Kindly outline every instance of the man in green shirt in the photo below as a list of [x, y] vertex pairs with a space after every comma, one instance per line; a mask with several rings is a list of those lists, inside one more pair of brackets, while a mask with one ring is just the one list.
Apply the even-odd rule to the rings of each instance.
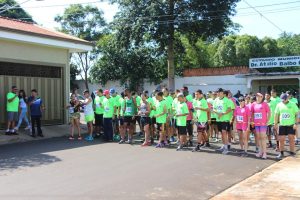
[[16, 135], [17, 134], [15, 128], [15, 123], [18, 119], [19, 103], [19, 98], [17, 94], [18, 90], [16, 86], [12, 86], [11, 90], [12, 91], [8, 93], [6, 97], [7, 99], [7, 113], [8, 121], [7, 126], [6, 135], [10, 135], [12, 134]]
[[118, 134], [116, 133], [119, 132], [118, 114], [119, 113], [120, 105], [120, 101], [119, 101], [121, 97], [122, 96], [118, 95], [114, 88], [111, 88], [110, 91], [110, 96], [113, 98], [115, 105], [116, 108], [114, 114], [113, 126], [114, 134]]
[[113, 119], [115, 118], [114, 114], [116, 109], [114, 100], [110, 95], [109, 90], [105, 90], [103, 94], [104, 94], [105, 98], [103, 100], [103, 106], [102, 106], [104, 110], [103, 118], [104, 128], [104, 136], [106, 141], [111, 142], [113, 141], [114, 130], [113, 129]]
[[230, 122], [231, 118], [230, 115], [231, 109], [231, 105], [230, 101], [224, 94], [224, 90], [221, 88], [219, 88], [218, 93], [218, 97], [215, 101], [213, 107], [213, 112], [216, 113], [217, 117], [216, 122], [217, 120], [218, 131], [221, 132], [223, 145], [219, 150], [222, 151], [222, 154], [228, 154], [228, 147], [229, 143], [228, 138], [228, 134], [230, 130]]
[[170, 120], [171, 122], [172, 112], [172, 108], [173, 98], [171, 97], [167, 88], [163, 88], [162, 93], [163, 91], [163, 97], [166, 103], [167, 109], [167, 113], [168, 111], [167, 115], [166, 130], [166, 134], [168, 138], [172, 137], [173, 135], [171, 131]]
[[188, 87], [184, 86], [181, 90], [184, 95], [185, 96], [187, 101], [192, 102], [193, 100], [193, 96], [190, 94], [189, 93]]
[[274, 100], [276, 103], [277, 104], [281, 102], [280, 96], [279, 98], [277, 95], [277, 91], [274, 89], [272, 89], [271, 92], [271, 100]]
[[194, 149], [193, 148], [193, 152], [195, 151], [199, 151], [201, 146], [205, 145], [209, 147], [210, 146], [208, 142], [207, 127], [207, 122], [210, 121], [209, 109], [208, 104], [203, 95], [203, 94], [202, 90], [197, 90], [195, 93], [195, 98], [193, 102], [193, 107], [195, 111], [195, 117], [197, 128], [198, 135], [197, 137], [198, 143]]
[[94, 101], [95, 107], [95, 121], [96, 133], [96, 137], [98, 137], [100, 136], [101, 128], [103, 128], [103, 118], [104, 110], [102, 106], [104, 98], [106, 98], [103, 95], [103, 91], [104, 90], [100, 89], [98, 90], [97, 91], [97, 96], [96, 96]]
[[[124, 119], [124, 123], [125, 133], [127, 129], [128, 131], [128, 144], [132, 144], [133, 140], [133, 135], [135, 123], [136, 123], [135, 118], [137, 104], [136, 103], [136, 99], [132, 97], [131, 91], [129, 89], [125, 89], [124, 94], [125, 94], [124, 103], [123, 113]], [[125, 142], [125, 135], [121, 135], [121, 139], [119, 143], [120, 144], [126, 143]]]
[[274, 126], [278, 130], [279, 138], [279, 142], [280, 152], [278, 156], [277, 155], [277, 159], [282, 159], [284, 156], [284, 152], [285, 140], [286, 136], [288, 136], [290, 148], [290, 155], [295, 156], [295, 135], [297, 127], [297, 120], [298, 108], [295, 103], [289, 102], [288, 95], [285, 93], [280, 96], [282, 100], [282, 102], [277, 105], [275, 109], [275, 113]]
[[156, 95], [156, 99], [157, 101], [155, 107], [156, 112], [154, 117], [156, 118], [157, 129], [159, 132], [159, 142], [156, 146], [156, 148], [161, 148], [165, 146], [166, 144], [166, 130], [167, 114], [168, 112], [166, 102], [163, 97], [163, 92], [158, 92]]
[[186, 103], [185, 102], [184, 95], [181, 93], [177, 95], [178, 102], [176, 105], [176, 125], [177, 125], [180, 142], [180, 144], [177, 149], [177, 151], [182, 150], [184, 146], [187, 142], [187, 116], [189, 113], [188, 107]]
[[274, 123], [275, 109], [277, 105], [278, 104], [274, 101], [276, 100], [271, 100], [271, 94], [267, 92], [265, 95], [265, 101], [269, 106], [271, 114], [270, 118], [268, 122], [267, 134], [268, 138], [269, 144], [268, 148], [272, 148], [273, 144], [272, 143], [271, 137], [273, 132], [276, 138], [277, 142], [278, 149], [279, 147], [279, 140], [278, 142], [277, 137], [276, 130], [274, 130]]
[[216, 139], [217, 137], [218, 139], [218, 131], [216, 123], [216, 119], [217, 117], [215, 113], [213, 111], [213, 106], [214, 102], [217, 97], [217, 94], [214, 90], [213, 92], [209, 92], [207, 96], [210, 97], [207, 100], [208, 105], [210, 109], [210, 114], [211, 120], [209, 124], [208, 137], [213, 137], [213, 131]]

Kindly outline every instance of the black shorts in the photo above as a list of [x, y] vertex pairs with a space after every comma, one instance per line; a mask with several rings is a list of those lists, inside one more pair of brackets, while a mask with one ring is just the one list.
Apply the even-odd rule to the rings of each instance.
[[135, 121], [133, 118], [133, 116], [124, 116], [124, 123], [127, 123], [127, 125], [134, 125]]
[[291, 126], [279, 126], [279, 135], [282, 136], [291, 135], [295, 135], [296, 131], [293, 129], [293, 125]]
[[230, 126], [231, 128], [230, 123], [231, 122], [217, 122], [218, 131], [221, 132], [224, 130], [224, 131], [228, 131], [229, 133], [230, 129]]
[[162, 131], [162, 130], [166, 131], [166, 124], [165, 123], [163, 124], [159, 123], [155, 123], [157, 124], [157, 129], [158, 131]]
[[143, 127], [150, 124], [150, 117], [140, 117], [140, 122], [142, 127]]
[[275, 126], [271, 125], [268, 125], [267, 128], [267, 135], [270, 136], [271, 136], [273, 132], [273, 127]]
[[211, 125], [216, 125], [217, 123], [216, 118], [211, 118]]
[[151, 125], [157, 124], [156, 123], [156, 118], [152, 117], [151, 120]]
[[95, 126], [103, 126], [103, 114], [95, 114]]
[[124, 119], [125, 118], [121, 117], [117, 120], [119, 120], [119, 125], [122, 126], [124, 125]]
[[178, 134], [181, 135], [187, 135], [187, 127], [185, 126], [177, 126], [178, 130]]
[[200, 132], [205, 132], [207, 129], [207, 123], [200, 123], [198, 122], [196, 123], [197, 129], [198, 134]]
[[137, 121], [140, 127], [141, 125], [141, 116], [135, 116], [135, 120], [133, 121]]

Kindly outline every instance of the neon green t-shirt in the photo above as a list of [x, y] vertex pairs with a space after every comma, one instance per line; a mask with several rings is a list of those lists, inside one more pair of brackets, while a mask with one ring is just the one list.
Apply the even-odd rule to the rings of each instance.
[[95, 111], [96, 114], [103, 114], [104, 112], [104, 110], [102, 106], [99, 105], [104, 103], [103, 102], [103, 101], [105, 97], [103, 96], [99, 97], [101, 96], [96, 96], [95, 98], [95, 102], [94, 100], [96, 108]]
[[172, 107], [171, 114], [172, 114], [174, 119], [176, 119], [176, 109], [177, 105], [179, 102], [178, 103], [178, 98], [175, 98], [172, 103]]
[[[180, 103], [179, 101], [176, 105], [176, 115], [181, 114], [188, 114], [189, 112], [187, 104], [184, 102]], [[179, 126], [186, 126], [187, 122], [187, 115], [183, 116], [177, 116], [176, 119], [176, 125]]]
[[276, 98], [272, 97], [271, 96], [271, 100], [275, 101], [276, 103], [276, 105], [281, 102], [281, 101], [280, 97], [276, 96]]
[[298, 104], [298, 99], [297, 99], [293, 97], [293, 99], [292, 97], [289, 101], [293, 103]]
[[174, 99], [170, 96], [166, 96], [168, 97], [164, 97], [165, 102], [166, 100], [166, 104], [168, 111], [168, 113], [171, 113], [172, 106], [173, 100]]
[[270, 100], [270, 102], [267, 102], [266, 100], [266, 102], [269, 106], [271, 114], [268, 124], [269, 125], [274, 125], [275, 110], [276, 109], [277, 103], [276, 104], [275, 100]]
[[134, 116], [135, 114], [135, 108], [136, 110], [134, 103], [133, 98], [127, 99], [127, 98], [124, 100], [125, 104], [125, 109], [124, 116]]
[[295, 103], [289, 102], [286, 104], [285, 104], [282, 102], [276, 106], [275, 113], [279, 115], [279, 122], [280, 126], [290, 126], [295, 124], [296, 122], [296, 115], [298, 112], [298, 108]]
[[235, 107], [235, 105], [231, 99], [228, 99], [229, 101], [230, 106], [231, 110], [231, 112], [229, 114], [229, 119], [231, 120], [233, 118]]
[[151, 117], [151, 119], [154, 115], [154, 111], [155, 112], [153, 108], [155, 105], [153, 98], [149, 97], [147, 100], [148, 104], [149, 102], [150, 108], [150, 112], [149, 117]]
[[207, 103], [211, 105], [211, 113], [210, 111], [211, 118], [215, 118], [216, 120], [217, 116], [216, 113], [212, 112], [213, 111], [213, 107], [215, 99], [211, 98], [209, 98], [208, 100], [207, 98]]
[[16, 94], [11, 92], [10, 91], [7, 95], [7, 111], [10, 112], [18, 112], [19, 108], [19, 97], [16, 97], [12, 102], [8, 102], [8, 99], [10, 99], [16, 96]]
[[[213, 104], [214, 110], [215, 112], [219, 113], [223, 113], [227, 112], [228, 109], [231, 108], [230, 100], [226, 97], [225, 97], [221, 99], [219, 98], [215, 99], [214, 106]], [[224, 115], [223, 114], [221, 118], [220, 118], [217, 116], [216, 120], [219, 122], [229, 122], [231, 120], [229, 112], [228, 114]]]
[[[203, 123], [208, 121], [208, 116], [207, 111], [198, 110], [196, 110], [195, 114], [197, 119], [199, 120], [197, 121]], [[198, 100], [195, 99], [193, 102], [193, 106], [195, 109], [198, 108], [206, 109], [208, 108], [208, 104], [207, 101], [203, 98]]]
[[110, 99], [104, 98], [103, 103], [104, 113], [103, 117], [106, 118], [112, 118], [114, 114], [115, 102], [115, 101], [112, 97], [108, 98]]
[[[163, 113], [164, 112], [164, 108], [168, 109], [167, 108], [166, 101], [164, 100], [160, 101], [157, 101], [156, 104], [156, 113], [154, 114], [158, 115]], [[162, 124], [166, 123], [167, 114], [165, 114], [161, 116], [156, 118], [156, 122], [160, 124]]]

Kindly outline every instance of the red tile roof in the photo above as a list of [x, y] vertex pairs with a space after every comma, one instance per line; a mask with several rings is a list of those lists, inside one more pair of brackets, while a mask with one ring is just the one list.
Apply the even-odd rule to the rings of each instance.
[[79, 38], [53, 30], [48, 29], [38, 25], [28, 22], [21, 21], [19, 20], [2, 17], [0, 17], [0, 30], [4, 30], [14, 32], [30, 35], [34, 35], [42, 37], [50, 38], [60, 40], [71, 41], [71, 42], [87, 44], [91, 45], [91, 43], [85, 40], [83, 40]]

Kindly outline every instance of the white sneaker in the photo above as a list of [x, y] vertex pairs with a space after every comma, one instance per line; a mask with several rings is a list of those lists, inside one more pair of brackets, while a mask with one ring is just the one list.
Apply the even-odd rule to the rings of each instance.
[[216, 150], [220, 151], [224, 151], [225, 149], [225, 147], [224, 145], [220, 148]]
[[17, 127], [15, 127], [14, 130], [17, 131], [20, 129]]
[[28, 126], [24, 129], [26, 130], [30, 130], [31, 128], [31, 126]]
[[222, 153], [222, 154], [226, 155], [230, 152], [226, 149], [224, 149]]

